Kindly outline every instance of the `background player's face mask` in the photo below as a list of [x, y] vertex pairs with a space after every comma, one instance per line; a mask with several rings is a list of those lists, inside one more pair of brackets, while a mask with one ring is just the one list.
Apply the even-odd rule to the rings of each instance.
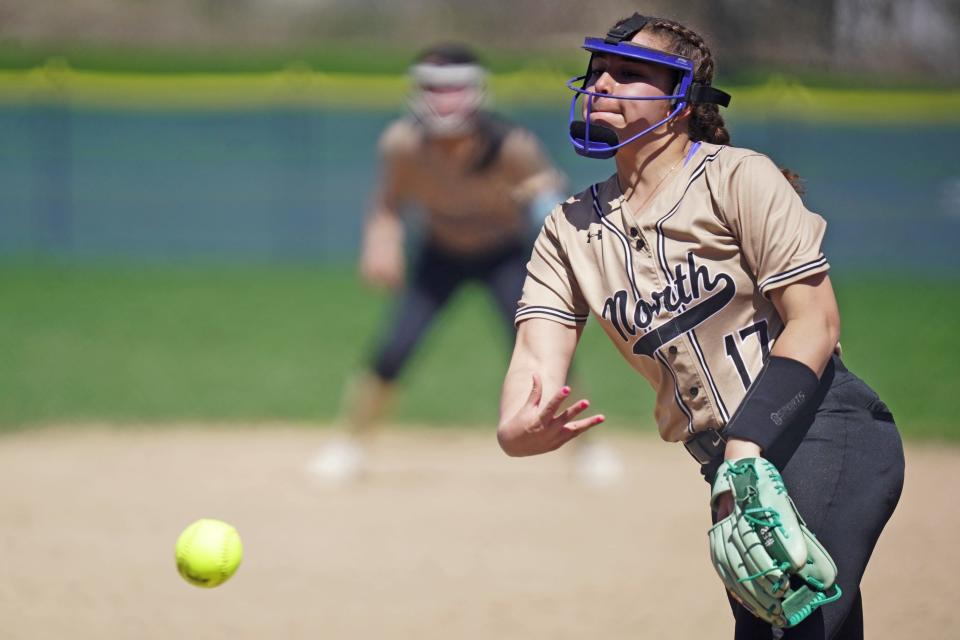
[[476, 114], [485, 102], [485, 70], [476, 64], [462, 64], [442, 65], [421, 63], [411, 68], [411, 77], [413, 88], [409, 101], [409, 106], [413, 114], [431, 136], [448, 137], [462, 135], [472, 130]]
[[[648, 18], [635, 14], [622, 24], [611, 29], [605, 38], [586, 37], [582, 48], [591, 53], [591, 60], [585, 74], [570, 79], [565, 85], [575, 93], [571, 101], [569, 115], [570, 124], [568, 136], [578, 154], [591, 158], [604, 159], [613, 157], [620, 148], [635, 141], [679, 115], [688, 104], [706, 102], [728, 106], [730, 99], [729, 95], [706, 84], [693, 83], [694, 63], [689, 58], [632, 43], [630, 39], [646, 25]], [[610, 55], [666, 67], [677, 74], [677, 83], [670, 95], [654, 96], [622, 96], [599, 93], [588, 87], [588, 80], [595, 80], [591, 75], [591, 65], [594, 54]], [[615, 131], [602, 125], [591, 122], [592, 104], [598, 98], [625, 100], [671, 100], [671, 109], [666, 117], [625, 140], [620, 141]], [[584, 120], [577, 119], [582, 113]]]

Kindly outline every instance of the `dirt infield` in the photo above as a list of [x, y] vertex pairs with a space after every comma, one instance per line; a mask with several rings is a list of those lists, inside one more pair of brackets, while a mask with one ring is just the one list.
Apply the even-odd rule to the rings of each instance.
[[[732, 624], [720, 584], [710, 567], [706, 545], [706, 487], [684, 450], [649, 439], [614, 433], [610, 438], [630, 463], [625, 481], [609, 489], [585, 488], [571, 478], [569, 453], [515, 461], [500, 455], [491, 433], [402, 430], [386, 434], [371, 454], [371, 474], [358, 485], [337, 489], [317, 485], [303, 470], [326, 433], [279, 426], [274, 428], [50, 429], [0, 437], [0, 634], [1, 638], [384, 639], [731, 638]], [[911, 446], [907, 452], [907, 483], [901, 505], [880, 544], [863, 586], [869, 639], [954, 638], [960, 616], [953, 599], [960, 549], [954, 540], [960, 517], [949, 498], [960, 459], [960, 450]], [[247, 554], [235, 579], [217, 590], [200, 590], [181, 581], [173, 564], [173, 546], [180, 529], [198, 517], [218, 517], [238, 526]]]

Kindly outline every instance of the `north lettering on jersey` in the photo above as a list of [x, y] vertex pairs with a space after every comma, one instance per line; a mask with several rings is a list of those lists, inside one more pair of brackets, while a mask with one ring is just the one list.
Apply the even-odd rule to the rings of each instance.
[[[628, 294], [626, 290], [620, 289], [606, 299], [602, 308], [602, 317], [610, 323], [624, 341], [628, 341], [640, 331], [646, 333], [633, 344], [633, 354], [653, 357], [657, 350], [665, 344], [690, 331], [718, 312], [734, 298], [736, 287], [734, 279], [728, 274], [722, 272], [712, 275], [708, 264], [699, 264], [693, 252], [688, 252], [685, 261], [672, 268], [674, 277], [663, 289], [649, 293], [649, 301], [641, 295], [633, 305], [632, 315], [628, 315]], [[650, 326], [664, 314], [673, 315], [670, 319], [647, 331]]]

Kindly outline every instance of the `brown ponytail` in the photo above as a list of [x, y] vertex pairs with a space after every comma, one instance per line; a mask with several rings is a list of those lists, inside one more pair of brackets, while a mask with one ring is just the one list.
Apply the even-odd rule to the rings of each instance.
[[[664, 39], [668, 49], [679, 55], [692, 59], [694, 63], [694, 83], [710, 84], [714, 78], [715, 64], [711, 51], [701, 36], [694, 31], [675, 21], [659, 18], [652, 18], [647, 27], [651, 33], [659, 35]], [[691, 140], [719, 144], [729, 144], [730, 136], [718, 106], [714, 104], [699, 103], [691, 106], [692, 110], [689, 120], [688, 131]]]
[[783, 175], [797, 193], [799, 195], [804, 195], [805, 191], [805, 187], [804, 182], [800, 175], [785, 167], [780, 167], [780, 170]]
[[[678, 22], [661, 18], [651, 18], [644, 29], [663, 38], [665, 49], [694, 61], [694, 75], [693, 79], [694, 83], [711, 84], [714, 77], [715, 64], [711, 51], [699, 34]], [[717, 104], [698, 103], [691, 106], [691, 112], [688, 124], [688, 134], [691, 140], [725, 145], [730, 143], [731, 138]], [[781, 168], [781, 172], [798, 194], [804, 194], [804, 187], [801, 177], [789, 169]], [[618, 21], [617, 27], [627, 20]]]

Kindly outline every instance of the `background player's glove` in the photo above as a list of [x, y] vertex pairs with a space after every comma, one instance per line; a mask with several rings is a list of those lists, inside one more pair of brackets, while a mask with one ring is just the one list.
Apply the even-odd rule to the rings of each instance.
[[800, 517], [775, 466], [764, 458], [746, 458], [722, 463], [711, 491], [713, 503], [726, 491], [733, 492], [733, 511], [710, 529], [709, 536], [713, 564], [731, 595], [756, 616], [778, 627], [794, 627], [819, 607], [840, 598], [841, 590], [835, 583], [837, 572], [835, 563]]

